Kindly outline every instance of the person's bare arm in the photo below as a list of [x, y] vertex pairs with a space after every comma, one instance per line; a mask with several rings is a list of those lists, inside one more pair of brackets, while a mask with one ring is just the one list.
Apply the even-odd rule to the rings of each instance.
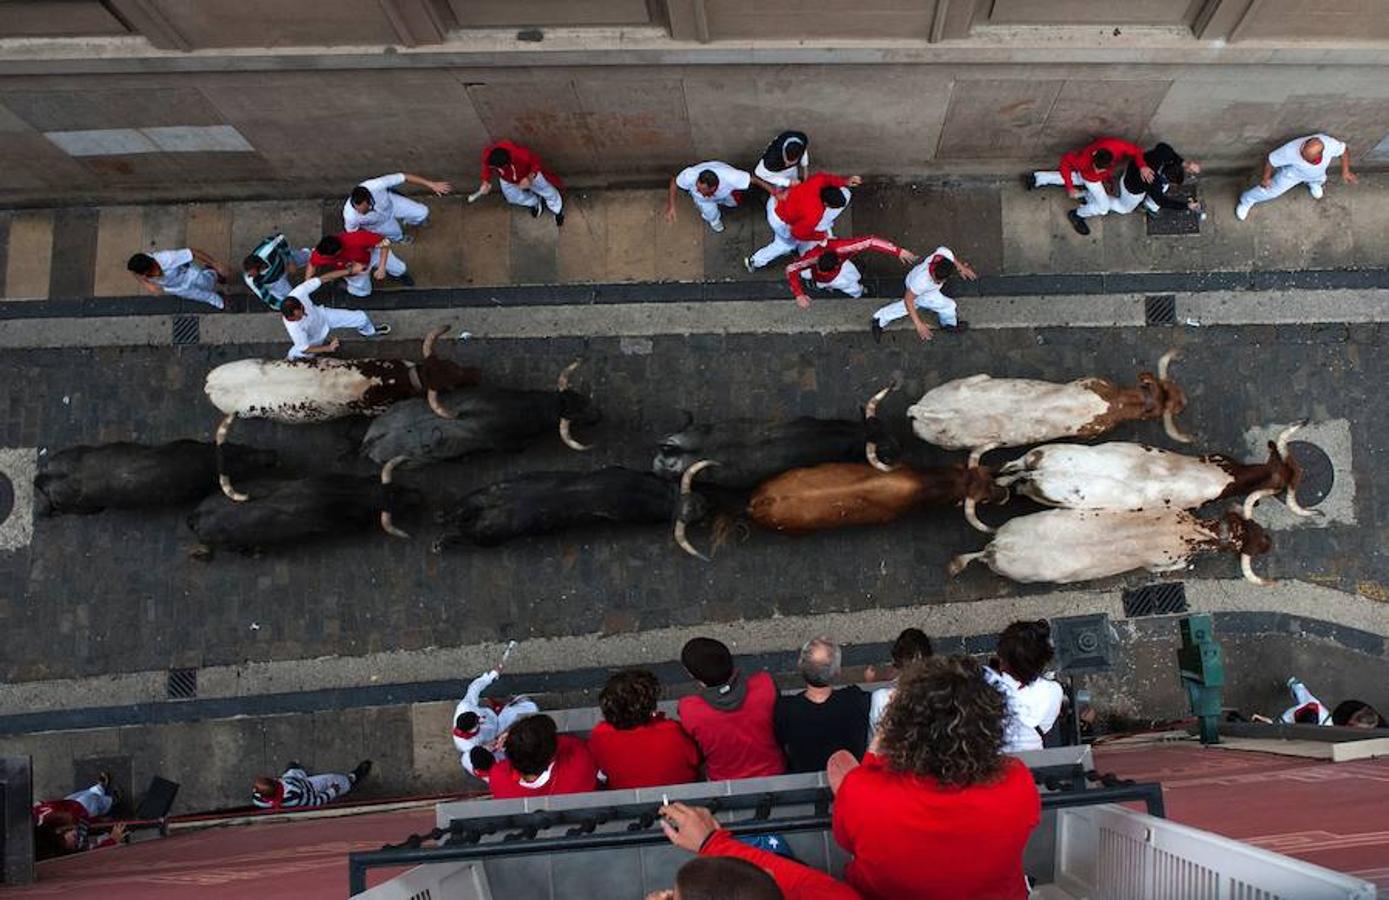
[[1354, 184], [1358, 181], [1358, 177], [1350, 170], [1349, 155], [1348, 150], [1341, 155], [1341, 176], [1344, 182], [1350, 184]]
[[163, 293], [163, 288], [159, 285], [148, 278], [144, 276], [132, 273], [133, 277], [138, 281], [147, 292], [157, 295]]
[[751, 183], [763, 188], [770, 196], [778, 196], [786, 190], [786, 188], [771, 183], [754, 174], [750, 176]]
[[390, 253], [389, 248], [391, 244], [390, 239], [385, 238], [376, 246], [379, 250], [379, 261], [377, 266], [373, 273], [374, 280], [383, 281], [387, 274], [386, 269], [387, 263]]
[[406, 183], [424, 187], [438, 196], [445, 196], [452, 192], [452, 184], [446, 181], [435, 181], [410, 173], [403, 173]]
[[668, 198], [668, 202], [665, 214], [666, 221], [669, 223], [674, 223], [677, 217], [676, 210], [676, 199], [677, 187], [676, 180], [673, 176], [669, 181]]
[[976, 280], [977, 274], [970, 266], [967, 262], [957, 258], [954, 262], [956, 269], [963, 278], [967, 280]]
[[906, 310], [921, 340], [926, 341], [932, 340], [933, 336], [932, 330], [920, 315], [915, 303], [917, 296], [911, 290], [907, 290], [903, 299]]
[[207, 253], [197, 248], [189, 247], [191, 253], [195, 262], [205, 267], [212, 268], [225, 278], [228, 277], [228, 270], [226, 266], [218, 260]]
[[1260, 181], [1261, 187], [1268, 188], [1271, 186], [1274, 173], [1274, 168], [1271, 163], [1265, 160], [1263, 170]]
[[307, 347], [304, 352], [312, 354], [323, 354], [336, 352], [340, 346], [340, 342], [338, 338], [334, 338], [324, 344]]

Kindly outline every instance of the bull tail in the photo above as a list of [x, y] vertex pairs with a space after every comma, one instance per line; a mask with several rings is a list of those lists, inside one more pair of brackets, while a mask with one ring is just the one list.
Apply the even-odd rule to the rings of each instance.
[[987, 551], [980, 551], [978, 552], [958, 555], [952, 559], [947, 568], [948, 574], [952, 577], [956, 576], [961, 572], [971, 563], [984, 557]]
[[[393, 525], [393, 516], [389, 506], [389, 497], [386, 497], [386, 508], [380, 512], [380, 524], [383, 531], [389, 535], [398, 538], [407, 539], [411, 537], [409, 533]], [[380, 479], [383, 486], [391, 486], [394, 469], [409, 458], [404, 455], [399, 455], [388, 461], [383, 467], [380, 474]]]
[[219, 484], [223, 493], [234, 502], [244, 502], [250, 499], [248, 495], [236, 491], [232, 484], [230, 476], [226, 473], [224, 447], [231, 428], [237, 417], [237, 413], [233, 412], [227, 414], [218, 425], [215, 438], [216, 460], [218, 470]]
[[[559, 434], [562, 441], [569, 448], [576, 451], [585, 451], [593, 448], [593, 444], [583, 444], [571, 436], [571, 421], [566, 417], [561, 417], [559, 421]], [[563, 369], [557, 379], [557, 391], [562, 394], [569, 389], [569, 379], [572, 374], [581, 364], [582, 360], [574, 360]]]

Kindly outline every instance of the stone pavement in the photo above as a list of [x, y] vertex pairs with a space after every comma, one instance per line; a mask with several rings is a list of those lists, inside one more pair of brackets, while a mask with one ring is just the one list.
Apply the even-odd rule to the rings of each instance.
[[[914, 183], [873, 182], [860, 189], [837, 230], [840, 235], [876, 233], [922, 253], [946, 243], [986, 277], [1129, 272], [1193, 272], [1376, 268], [1389, 267], [1389, 175], [1367, 174], [1353, 187], [1333, 178], [1319, 203], [1299, 188], [1275, 203], [1258, 207], [1243, 224], [1233, 218], [1234, 200], [1246, 179], [1228, 176], [1202, 177], [1195, 189], [1212, 211], [1197, 235], [1148, 235], [1149, 223], [1141, 213], [1103, 218], [1089, 237], [1076, 236], [1063, 216], [1070, 203], [1056, 187], [1026, 193], [1018, 181], [932, 179]], [[428, 198], [432, 219], [413, 245], [398, 248], [421, 288], [684, 282], [785, 282], [778, 265], [749, 275], [739, 262], [769, 237], [761, 202], [726, 215], [727, 231], [716, 236], [702, 224], [687, 196], [677, 196], [678, 222], [664, 222], [665, 188], [645, 189], [574, 190], [568, 198], [566, 227], [557, 230], [549, 216], [534, 220], [495, 193], [470, 206], [462, 197]], [[133, 251], [197, 246], [239, 270], [239, 260], [266, 234], [280, 229], [298, 246], [340, 230], [342, 197], [212, 203], [22, 209], [0, 212], [0, 299], [32, 302], [0, 311], [5, 316], [49, 314], [43, 301], [56, 302], [64, 315], [86, 310], [77, 301], [138, 296], [142, 291], [124, 267]], [[861, 263], [870, 276], [881, 276], [887, 293], [900, 292], [901, 267], [880, 256]], [[143, 294], [141, 309], [207, 312], [190, 301], [157, 301]]]

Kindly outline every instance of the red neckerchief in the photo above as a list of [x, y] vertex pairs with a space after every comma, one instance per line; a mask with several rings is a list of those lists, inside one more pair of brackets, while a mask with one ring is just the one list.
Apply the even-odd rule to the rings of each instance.
[[466, 740], [476, 736], [480, 730], [480, 726], [467, 733], [456, 727], [451, 730], [454, 737]]
[[1311, 165], [1320, 165], [1322, 161], [1322, 155], [1318, 154], [1315, 158], [1309, 161]]
[[269, 800], [272, 809], [277, 809], [282, 808], [284, 800], [284, 785], [282, 780], [276, 778], [275, 783], [275, 790], [272, 796], [268, 798], [258, 794], [256, 795], [263, 800]]

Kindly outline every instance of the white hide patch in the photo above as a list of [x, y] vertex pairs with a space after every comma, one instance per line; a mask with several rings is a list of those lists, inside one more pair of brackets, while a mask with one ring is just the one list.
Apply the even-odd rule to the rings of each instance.
[[1230, 475], [1217, 465], [1195, 457], [1129, 442], [1111, 442], [1097, 445], [1049, 444], [1034, 449], [999, 469], [1000, 483], [1011, 484], [1022, 494], [1047, 505], [1072, 509], [1194, 509], [1217, 497], [1233, 481]]
[[218, 366], [207, 375], [205, 390], [212, 403], [224, 413], [234, 413], [247, 418], [263, 418], [289, 423], [322, 421], [363, 412], [362, 400], [368, 389], [379, 383], [378, 379], [364, 375], [350, 361], [323, 358], [311, 360], [278, 360], [244, 359]]
[[0, 452], [0, 470], [10, 482], [13, 490], [13, 505], [9, 513], [0, 523], [0, 550], [15, 550], [30, 546], [33, 534], [33, 484], [37, 471], [38, 454], [35, 448], [2, 448]]
[[[1355, 510], [1356, 493], [1352, 454], [1351, 424], [1345, 419], [1330, 419], [1305, 425], [1291, 437], [1290, 442], [1304, 441], [1318, 446], [1331, 460], [1334, 477], [1333, 485], [1325, 498], [1313, 508], [1320, 515], [1306, 518], [1294, 516], [1283, 503], [1281, 495], [1263, 500], [1255, 509], [1254, 519], [1271, 532], [1296, 528], [1324, 528], [1336, 525], [1357, 525]], [[1250, 460], [1267, 457], [1267, 442], [1275, 439], [1290, 423], [1252, 427], [1244, 433]]]
[[1011, 519], [1000, 528], [986, 549], [984, 559], [995, 572], [1016, 581], [1067, 583], [1103, 578], [1138, 569], [1161, 572], [1185, 568], [1195, 543], [1211, 539], [1210, 535], [1194, 516], [1184, 511], [1134, 511], [1051, 510]]
[[945, 449], [969, 449], [995, 444], [1001, 446], [1021, 446], [1075, 435], [1087, 424], [1108, 411], [1108, 404], [1081, 381], [1062, 383], [1012, 378], [996, 379], [984, 373], [946, 383], [929, 391], [907, 411], [914, 431], [919, 438]]

